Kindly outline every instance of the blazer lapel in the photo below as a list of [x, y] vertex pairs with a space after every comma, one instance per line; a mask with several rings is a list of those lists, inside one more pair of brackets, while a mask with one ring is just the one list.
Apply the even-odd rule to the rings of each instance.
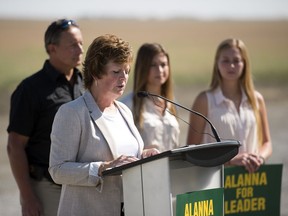
[[115, 141], [108, 128], [103, 119], [102, 113], [99, 108], [94, 99], [89, 91], [86, 91], [84, 95], [83, 94], [83, 98], [85, 102], [89, 112], [92, 120], [94, 121], [96, 125], [102, 133], [109, 146], [114, 159], [115, 159], [118, 157], [117, 152]]

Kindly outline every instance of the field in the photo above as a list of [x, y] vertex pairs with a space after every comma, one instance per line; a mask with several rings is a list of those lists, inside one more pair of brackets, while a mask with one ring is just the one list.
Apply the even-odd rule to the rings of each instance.
[[[288, 21], [211, 21], [207, 22], [194, 20], [116, 20], [84, 20], [78, 20], [84, 37], [85, 51], [94, 38], [102, 34], [111, 33], [118, 35], [130, 42], [136, 55], [137, 49], [145, 42], [159, 42], [170, 52], [177, 101], [184, 106], [190, 107], [196, 95], [200, 90], [204, 90], [209, 84], [215, 49], [221, 40], [231, 37], [241, 38], [247, 45], [252, 63], [253, 75], [257, 89], [265, 96], [274, 150], [269, 163], [284, 163], [282, 190], [281, 215], [288, 215], [287, 204], [288, 186], [287, 153], [288, 148], [286, 144], [288, 138], [287, 133], [288, 125], [287, 121], [288, 99]], [[18, 192], [9, 167], [6, 151], [7, 136], [6, 129], [8, 120], [9, 100], [11, 93], [20, 80], [41, 68], [47, 56], [45, 52], [43, 39], [45, 30], [51, 21], [7, 20], [0, 20], [0, 42], [1, 46], [0, 53], [0, 140], [0, 160], [1, 164], [0, 173], [0, 215], [19, 215]], [[181, 129], [181, 142], [185, 144], [187, 125], [180, 119]], [[184, 111], [180, 111], [179, 116], [186, 121], [189, 115]], [[131, 79], [126, 92], [131, 89]], [[14, 206], [11, 210], [8, 206]]]

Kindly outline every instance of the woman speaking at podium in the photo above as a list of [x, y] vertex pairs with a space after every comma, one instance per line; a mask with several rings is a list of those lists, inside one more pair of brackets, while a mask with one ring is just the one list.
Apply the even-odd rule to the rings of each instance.
[[104, 35], [95, 39], [89, 47], [86, 56], [83, 67], [84, 80], [86, 91], [82, 96], [75, 100], [60, 107], [56, 115], [52, 128], [51, 139], [52, 143], [51, 147], [49, 171], [54, 181], [62, 186], [58, 215], [64, 216], [79, 215], [91, 216], [93, 215], [102, 216], [106, 215], [119, 216], [121, 211], [122, 191], [122, 185], [121, 176], [101, 176], [104, 170], [132, 162], [144, 157], [147, 157], [159, 153], [156, 149], [149, 149], [143, 150], [143, 141], [137, 129], [134, 124], [132, 113], [128, 107], [115, 99], [122, 95], [126, 86], [128, 80], [132, 58], [132, 52], [129, 43], [113, 35]]

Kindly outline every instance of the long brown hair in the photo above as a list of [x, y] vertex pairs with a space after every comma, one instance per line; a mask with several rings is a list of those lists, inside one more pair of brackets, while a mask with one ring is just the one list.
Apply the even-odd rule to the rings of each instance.
[[213, 70], [212, 79], [210, 85], [210, 89], [213, 90], [219, 86], [222, 81], [222, 78], [219, 71], [217, 63], [221, 53], [224, 49], [231, 48], [236, 48], [240, 51], [242, 59], [244, 63], [244, 66], [242, 74], [239, 81], [244, 91], [248, 98], [249, 103], [250, 103], [253, 110], [256, 118], [258, 135], [258, 141], [260, 145], [262, 142], [262, 128], [259, 109], [256, 96], [255, 94], [255, 90], [253, 82], [251, 68], [247, 48], [242, 40], [233, 38], [231, 38], [223, 41], [219, 44], [215, 54]]
[[[141, 128], [143, 119], [141, 114], [143, 109], [143, 98], [136, 96], [137, 92], [142, 91], [147, 91], [147, 85], [149, 73], [152, 62], [155, 55], [162, 53], [167, 57], [169, 70], [169, 76], [167, 80], [161, 87], [161, 96], [165, 97], [173, 101], [174, 97], [172, 79], [172, 73], [170, 65], [170, 60], [169, 55], [161, 45], [157, 43], [144, 43], [139, 49], [137, 54], [135, 66], [134, 70], [134, 74], [133, 93], [134, 91], [133, 100], [133, 104], [132, 111], [133, 109], [135, 123], [138, 128]], [[174, 105], [168, 107], [169, 111], [172, 115], [176, 115], [176, 109]]]

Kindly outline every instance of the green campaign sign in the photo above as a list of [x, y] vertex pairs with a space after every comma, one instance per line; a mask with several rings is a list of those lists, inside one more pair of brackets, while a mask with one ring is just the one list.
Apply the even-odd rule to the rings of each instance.
[[192, 192], [184, 194], [180, 194], [176, 196], [176, 216], [222, 216], [223, 214], [223, 197], [224, 191], [223, 187], [218, 189], [212, 189]]
[[271, 165], [262, 165], [258, 171], [254, 173], [248, 173], [242, 166], [229, 167], [224, 168], [224, 209], [225, 215], [234, 216], [276, 216], [280, 216], [281, 183], [282, 177], [282, 164], [275, 164]]

